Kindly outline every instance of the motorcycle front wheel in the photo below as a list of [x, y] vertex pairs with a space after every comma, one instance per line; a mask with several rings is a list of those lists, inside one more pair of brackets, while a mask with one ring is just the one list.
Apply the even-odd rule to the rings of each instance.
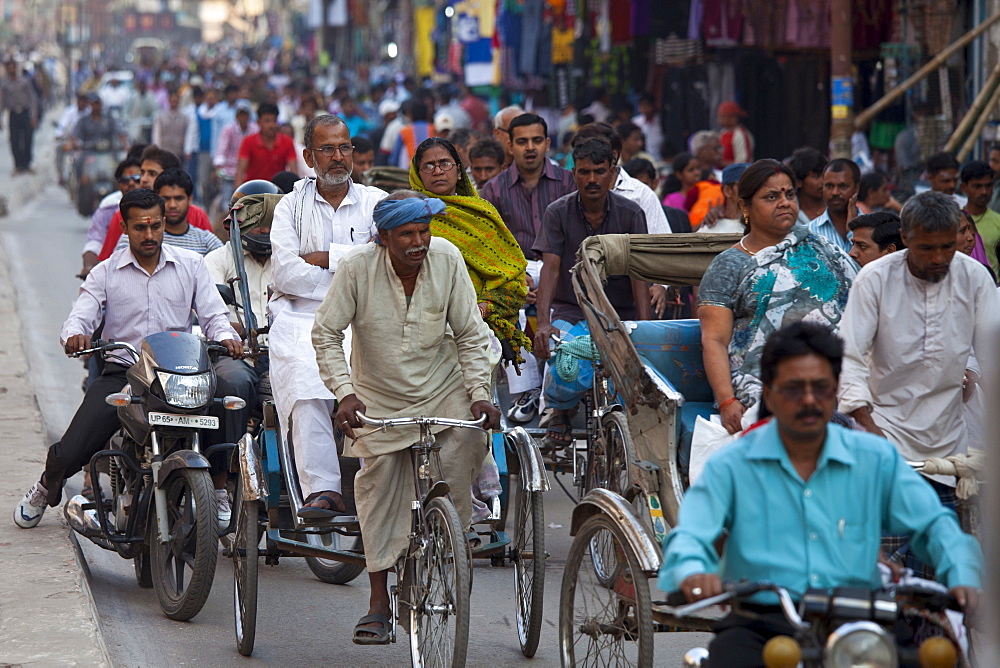
[[209, 595], [216, 570], [218, 546], [218, 513], [212, 481], [208, 471], [204, 469], [181, 469], [171, 477], [165, 490], [167, 511], [167, 541], [160, 542], [154, 501], [150, 514], [149, 547], [154, 589], [162, 610], [167, 617], [180, 621], [190, 620], [201, 610]]

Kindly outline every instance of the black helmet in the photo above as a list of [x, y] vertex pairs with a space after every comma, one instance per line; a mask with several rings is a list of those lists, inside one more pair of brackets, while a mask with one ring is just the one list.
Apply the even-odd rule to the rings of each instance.
[[282, 194], [282, 191], [272, 182], [261, 179], [257, 179], [248, 181], [237, 187], [231, 199], [230, 206], [236, 203], [242, 197], [247, 195], [268, 194]]

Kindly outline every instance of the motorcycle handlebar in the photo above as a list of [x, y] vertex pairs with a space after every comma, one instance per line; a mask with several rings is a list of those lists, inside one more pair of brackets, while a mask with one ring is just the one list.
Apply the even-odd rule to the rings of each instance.
[[84, 355], [93, 354], [99, 352], [108, 352], [114, 350], [125, 350], [130, 353], [134, 360], [138, 360], [139, 354], [132, 345], [126, 342], [120, 342], [97, 340], [92, 342], [92, 347], [87, 349], [81, 350], [70, 354], [71, 357], [78, 358]]

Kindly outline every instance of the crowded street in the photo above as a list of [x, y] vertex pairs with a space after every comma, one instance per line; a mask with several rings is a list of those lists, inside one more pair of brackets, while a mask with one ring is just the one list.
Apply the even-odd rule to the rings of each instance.
[[749, 0], [162, 0], [0, 0], [0, 285], [0, 497], [7, 519], [0, 523], [0, 666], [334, 665], [339, 666], [684, 666], [688, 668], [975, 668], [1000, 665], [996, 492], [1000, 346], [1000, 0], [791, 0], [763, 9]]

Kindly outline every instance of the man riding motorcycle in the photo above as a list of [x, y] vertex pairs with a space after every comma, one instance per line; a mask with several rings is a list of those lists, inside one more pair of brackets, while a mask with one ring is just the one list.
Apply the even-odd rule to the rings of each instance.
[[[66, 352], [71, 354], [91, 347], [91, 335], [104, 317], [103, 337], [132, 344], [138, 350], [146, 336], [165, 331], [190, 332], [193, 322], [192, 309], [196, 310], [203, 331], [211, 339], [218, 340], [236, 359], [243, 355], [243, 346], [228, 321], [228, 310], [220, 297], [201, 256], [186, 250], [162, 245], [165, 210], [164, 200], [150, 190], [140, 189], [125, 194], [120, 204], [123, 232], [129, 237], [129, 246], [114, 253], [108, 261], [98, 265], [88, 276], [60, 335]], [[107, 395], [119, 391], [125, 385], [129, 360], [109, 356], [102, 374], [89, 386], [82, 403], [61, 440], [50, 447], [44, 472], [14, 509], [14, 521], [21, 529], [38, 526], [47, 505], [55, 507], [60, 502], [64, 480], [79, 471], [95, 453], [104, 447], [119, 425], [117, 409], [104, 403]], [[236, 439], [237, 435], [218, 430], [205, 435], [209, 444]], [[218, 377], [216, 397], [235, 394], [223, 378]], [[222, 405], [215, 405], [212, 410], [224, 423]], [[224, 490], [216, 490], [221, 511]]]
[[[761, 361], [764, 402], [775, 417], [712, 456], [683, 499], [678, 526], [666, 536], [659, 586], [668, 592], [679, 588], [691, 603], [723, 592], [722, 580], [770, 581], [787, 589], [797, 599], [808, 588], [854, 587], [873, 590], [882, 586], [877, 564], [882, 533], [911, 533], [913, 550], [933, 564], [967, 615], [976, 610], [982, 558], [974, 538], [962, 532], [953, 513], [942, 506], [932, 487], [916, 473], [886, 439], [828, 424], [834, 411], [843, 351], [843, 342], [822, 325], [800, 322], [773, 333], [766, 343]], [[710, 647], [711, 666], [759, 665], [763, 646], [770, 637], [793, 634], [772, 593], [761, 593], [713, 626], [717, 634]], [[720, 562], [716, 544], [726, 530], [725, 560]]]

